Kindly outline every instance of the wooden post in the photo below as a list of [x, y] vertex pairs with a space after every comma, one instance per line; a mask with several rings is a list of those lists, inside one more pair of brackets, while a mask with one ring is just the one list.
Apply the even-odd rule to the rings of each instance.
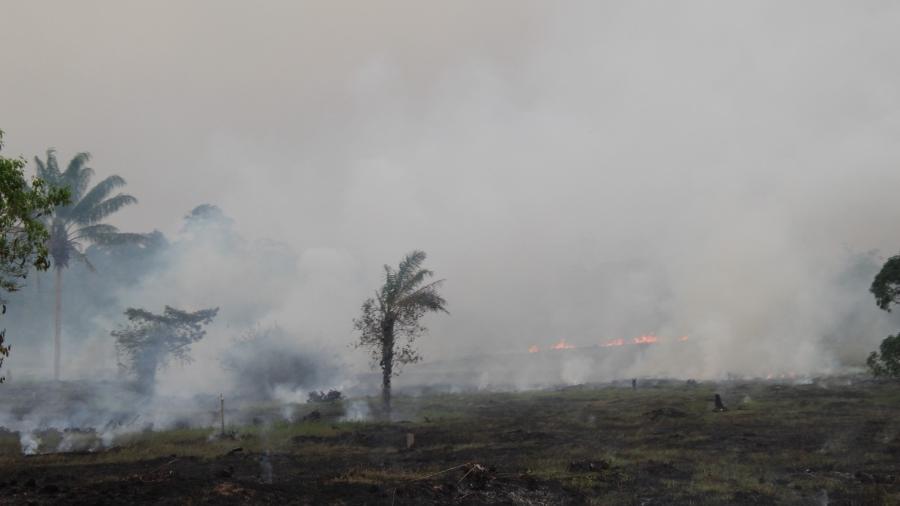
[[225, 427], [224, 404], [224, 395], [220, 393], [220, 408], [221, 430], [221, 436], [223, 436], [224, 438], [225, 432]]
[[717, 412], [722, 412], [727, 411], [727, 407], [725, 407], [719, 394], [717, 393], [716, 392], [714, 399], [715, 406], [714, 411]]

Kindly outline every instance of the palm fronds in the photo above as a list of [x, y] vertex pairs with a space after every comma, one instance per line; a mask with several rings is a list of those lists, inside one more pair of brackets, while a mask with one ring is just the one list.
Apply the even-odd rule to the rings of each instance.
[[137, 203], [137, 199], [131, 195], [123, 194], [118, 195], [102, 201], [78, 214], [73, 214], [72, 218], [74, 222], [83, 225], [95, 224], [103, 220], [116, 212], [125, 206]]
[[63, 172], [60, 171], [55, 149], [48, 149], [45, 160], [35, 157], [37, 174], [53, 186], [69, 188], [72, 203], [65, 206], [58, 206], [49, 218], [51, 234], [48, 244], [55, 265], [60, 268], [68, 267], [68, 261], [72, 258], [88, 263], [82, 248], [82, 242], [107, 245], [143, 242], [146, 237], [141, 234], [127, 234], [119, 232], [116, 227], [101, 222], [124, 207], [136, 203], [137, 199], [130, 195], [122, 193], [109, 197], [115, 189], [125, 186], [125, 180], [117, 175], [109, 176], [90, 188], [90, 181], [95, 171], [87, 165], [91, 157], [87, 152], [78, 153], [72, 158]]
[[84, 215], [107, 198], [114, 189], [124, 186], [126, 183], [124, 179], [116, 175], [108, 177], [93, 187], [90, 191], [83, 195], [72, 210], [72, 215], [77, 216]]

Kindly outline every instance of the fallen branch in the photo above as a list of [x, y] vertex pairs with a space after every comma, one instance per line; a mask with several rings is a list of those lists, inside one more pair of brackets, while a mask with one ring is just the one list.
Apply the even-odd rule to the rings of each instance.
[[455, 470], [472, 464], [468, 463], [465, 463], [463, 464], [446, 469], [429, 475], [412, 480], [413, 481], [417, 481], [431, 478], [447, 472]]

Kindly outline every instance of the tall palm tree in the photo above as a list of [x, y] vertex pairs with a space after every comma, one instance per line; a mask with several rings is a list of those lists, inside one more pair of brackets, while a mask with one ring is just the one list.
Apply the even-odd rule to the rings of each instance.
[[[391, 406], [391, 380], [402, 364], [418, 362], [420, 356], [413, 346], [414, 340], [428, 330], [419, 321], [428, 312], [446, 312], [446, 300], [437, 292], [444, 280], [425, 282], [434, 275], [432, 271], [421, 267], [426, 257], [425, 252], [416, 250], [410, 253], [401, 261], [397, 269], [385, 265], [385, 281], [374, 297], [366, 300], [362, 306], [362, 315], [354, 321], [355, 328], [360, 332], [360, 339], [357, 343], [357, 347], [366, 347], [371, 350], [373, 361], [378, 363], [382, 370], [382, 395], [385, 412], [389, 417]], [[398, 342], [398, 337], [406, 337], [403, 342]]]
[[116, 175], [110, 176], [88, 189], [94, 170], [87, 166], [91, 154], [85, 152], [77, 153], [63, 172], [59, 168], [54, 149], [48, 149], [45, 162], [35, 156], [38, 176], [53, 186], [69, 189], [71, 198], [68, 205], [58, 206], [48, 218], [49, 239], [48, 246], [55, 272], [54, 343], [54, 379], [60, 379], [62, 273], [72, 259], [83, 262], [90, 270], [95, 270], [84, 253], [84, 244], [91, 243], [107, 245], [143, 241], [142, 234], [120, 233], [116, 227], [102, 222], [108, 217], [123, 207], [138, 202], [135, 197], [122, 193], [111, 196], [112, 191], [126, 184], [124, 179]]

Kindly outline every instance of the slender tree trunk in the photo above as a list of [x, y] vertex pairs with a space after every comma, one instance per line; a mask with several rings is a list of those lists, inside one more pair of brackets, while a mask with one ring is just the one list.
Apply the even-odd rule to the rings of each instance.
[[61, 340], [61, 301], [62, 279], [62, 269], [58, 267], [55, 270], [55, 298], [54, 321], [54, 380], [59, 380], [60, 378]]
[[157, 345], [154, 349], [150, 349], [146, 351], [140, 356], [135, 364], [138, 390], [145, 395], [152, 396], [155, 391], [155, 381], [161, 354], [161, 350]]
[[382, 396], [383, 404], [386, 417], [390, 420], [391, 406], [391, 382], [393, 371], [394, 336], [393, 325], [393, 321], [383, 327], [382, 352], [382, 357], [381, 364], [383, 373]]

